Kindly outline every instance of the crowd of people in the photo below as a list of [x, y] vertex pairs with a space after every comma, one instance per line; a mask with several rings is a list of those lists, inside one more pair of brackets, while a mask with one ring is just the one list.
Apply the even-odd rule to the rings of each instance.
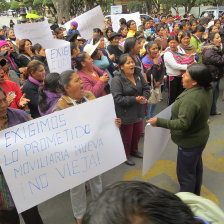
[[[97, 27], [93, 29], [92, 37], [88, 39], [79, 32], [79, 24], [73, 20], [68, 31], [62, 26], [66, 23], [65, 17], [60, 26], [55, 22], [51, 27], [54, 38], [66, 40], [70, 42], [72, 70], [68, 70], [61, 73], [50, 73], [44, 47], [37, 43], [33, 45], [31, 40], [27, 39], [18, 40], [12, 27], [3, 26], [0, 31], [0, 130], [70, 107], [78, 105], [112, 93], [117, 117], [114, 122], [120, 131], [127, 159], [126, 164], [132, 166], [136, 165], [131, 157], [143, 158], [142, 154], [138, 149], [138, 144], [142, 135], [144, 120], [154, 126], [170, 129], [172, 140], [178, 145], [177, 174], [181, 192], [190, 192], [199, 196], [202, 183], [202, 153], [206, 145], [209, 135], [209, 128], [208, 124], [209, 116], [220, 115], [217, 105], [220, 81], [223, 75], [224, 63], [224, 13], [217, 21], [212, 17], [195, 18], [191, 15], [181, 18], [178, 13], [176, 16], [155, 14], [147, 19], [142, 18], [142, 23], [138, 28], [134, 20], [125, 21], [124, 17], [120, 19], [120, 29], [115, 33], [110, 17], [105, 19], [105, 26], [101, 29]], [[86, 198], [86, 186], [90, 186], [92, 198], [96, 199], [102, 191], [102, 185], [101, 176], [89, 180], [89, 185], [83, 184], [70, 190], [72, 207], [77, 223], [138, 223], [124, 220], [137, 219], [140, 214], [142, 221], [150, 219], [141, 204], [142, 208], [134, 200], [134, 208], [124, 212], [127, 217], [120, 217], [117, 222], [107, 221], [105, 216], [96, 214], [95, 208], [102, 209], [103, 204], [99, 202], [91, 207], [83, 220], [87, 205]], [[19, 217], [3, 174], [0, 169], [0, 219], [2, 224], [19, 224]], [[151, 99], [154, 94], [163, 92], [164, 88], [168, 88], [168, 100], [167, 105], [172, 105], [172, 116], [170, 120], [154, 117], [155, 109], [161, 98]], [[155, 223], [191, 223], [194, 218], [193, 213], [182, 205], [178, 199], [173, 196], [175, 207], [180, 206], [180, 214], [187, 212], [188, 221], [181, 222], [181, 215], [169, 222], [165, 212], [161, 222], [157, 216]], [[39, 224], [43, 223], [36, 206], [26, 211], [21, 213], [26, 224]], [[99, 200], [108, 200], [112, 193], [109, 189]], [[121, 194], [119, 190], [124, 189], [124, 185], [115, 186], [115, 194]], [[194, 223], [208, 223], [203, 217], [199, 218]], [[130, 208], [132, 200], [124, 197], [125, 202]], [[109, 217], [114, 220], [117, 213], [111, 213]], [[170, 196], [166, 193], [162, 192], [165, 198]], [[123, 207], [122, 202], [118, 201], [118, 206]], [[132, 186], [139, 187], [134, 182]], [[224, 101], [224, 92], [222, 97]]]

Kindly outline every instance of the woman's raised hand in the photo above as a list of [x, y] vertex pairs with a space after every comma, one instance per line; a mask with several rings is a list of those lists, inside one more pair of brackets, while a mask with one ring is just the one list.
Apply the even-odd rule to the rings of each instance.
[[26, 106], [30, 101], [29, 99], [25, 98], [25, 94], [24, 93], [20, 99], [19, 105], [18, 106], [22, 108]]
[[110, 79], [109, 75], [106, 73], [104, 73], [100, 78], [100, 80], [104, 82], [106, 85]]

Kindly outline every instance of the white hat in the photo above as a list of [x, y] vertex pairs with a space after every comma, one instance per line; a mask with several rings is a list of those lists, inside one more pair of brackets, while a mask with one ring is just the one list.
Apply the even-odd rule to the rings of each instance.
[[77, 39], [77, 40], [81, 40], [85, 42], [86, 42], [86, 39], [82, 37], [78, 36]]
[[100, 43], [100, 41], [98, 42], [94, 45], [90, 44], [86, 44], [84, 48], [85, 53], [86, 52], [91, 56], [94, 52]]

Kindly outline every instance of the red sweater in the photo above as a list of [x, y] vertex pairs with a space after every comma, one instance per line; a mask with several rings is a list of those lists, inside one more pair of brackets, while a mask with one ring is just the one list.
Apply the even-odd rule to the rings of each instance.
[[20, 100], [20, 99], [22, 96], [21, 90], [19, 86], [16, 83], [9, 80], [5, 80], [2, 84], [1, 82], [0, 85], [5, 91], [6, 93], [6, 97], [10, 92], [14, 92], [16, 95], [16, 96], [9, 107], [12, 108], [16, 108], [16, 109], [20, 108], [18, 107]]

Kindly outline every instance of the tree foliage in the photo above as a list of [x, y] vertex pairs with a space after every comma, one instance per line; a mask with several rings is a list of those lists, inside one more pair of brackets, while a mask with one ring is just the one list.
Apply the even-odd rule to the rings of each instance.
[[10, 8], [10, 4], [7, 2], [5, 1], [7, 0], [0, 0], [0, 11], [6, 11]]
[[136, 1], [130, 1], [127, 6], [129, 10], [130, 8], [130, 11], [135, 12], [140, 11], [138, 12], [142, 12], [142, 2]]
[[14, 1], [13, 0], [10, 4], [10, 9], [14, 10], [18, 10], [20, 8], [19, 3], [20, 2]]

